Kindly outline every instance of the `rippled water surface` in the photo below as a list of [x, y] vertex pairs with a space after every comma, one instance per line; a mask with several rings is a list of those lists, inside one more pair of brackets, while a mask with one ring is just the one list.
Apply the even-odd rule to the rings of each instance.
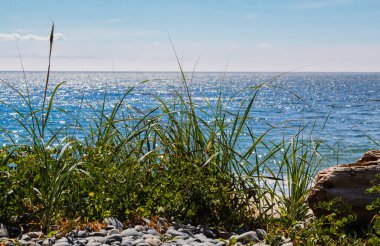
[[[260, 90], [252, 112], [250, 124], [257, 134], [268, 128], [268, 124], [278, 127], [268, 136], [268, 140], [277, 140], [288, 137], [295, 133], [300, 124], [313, 124], [317, 118], [315, 134], [321, 137], [328, 148], [324, 147], [321, 152], [330, 160], [324, 162], [324, 166], [337, 163], [353, 162], [369, 149], [377, 148], [374, 141], [380, 142], [380, 73], [291, 73], [282, 75], [274, 73], [197, 73], [186, 74], [193, 98], [199, 108], [206, 108], [204, 97], [212, 103], [216, 101], [220, 92], [229, 111], [236, 111], [242, 100], [253, 94], [251, 87], [265, 82], [266, 87]], [[147, 73], [119, 72], [115, 73], [101, 72], [52, 72], [50, 89], [59, 82], [66, 81], [57, 94], [55, 106], [69, 111], [74, 114], [86, 112], [90, 114], [92, 109], [101, 106], [104, 94], [107, 90], [107, 105], [108, 109], [116, 102], [127, 89], [145, 80], [150, 81], [137, 87], [127, 98], [125, 102], [128, 106], [144, 111], [154, 108], [158, 103], [152, 95], [156, 95], [165, 100], [171, 100], [175, 95], [175, 91], [182, 91], [181, 75], [177, 73]], [[41, 103], [46, 74], [38, 72], [29, 72], [25, 73], [26, 83], [22, 72], [0, 72], [0, 99], [3, 103], [0, 107], [0, 125], [16, 134], [24, 132], [13, 118], [16, 114], [12, 108], [25, 112], [27, 108], [18, 95], [6, 82], [18, 89], [25, 94], [26, 90], [30, 90], [30, 99], [36, 105]], [[66, 115], [58, 113], [52, 115], [53, 124], [60, 125], [68, 124], [71, 118]], [[1, 144], [7, 144], [6, 134], [2, 133], [0, 139]], [[330, 116], [323, 128], [326, 116]]]

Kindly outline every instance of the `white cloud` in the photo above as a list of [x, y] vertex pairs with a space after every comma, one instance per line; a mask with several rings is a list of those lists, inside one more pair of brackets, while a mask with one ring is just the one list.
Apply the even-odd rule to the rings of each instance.
[[[17, 33], [13, 33], [9, 34], [5, 33], [0, 33], [0, 41], [14, 41], [18, 40], [25, 41], [48, 41], [50, 38], [50, 36], [42, 36], [31, 34], [21, 35]], [[54, 40], [58, 41], [61, 40], [65, 40], [66, 38], [63, 34], [59, 33], [55, 33], [57, 34], [54, 34]]]
[[352, 0], [317, 0], [313, 1], [308, 1], [297, 4], [295, 7], [299, 9], [313, 9], [324, 8], [334, 6], [343, 5], [347, 4], [352, 3]]
[[126, 20], [122, 18], [114, 18], [110, 19], [108, 19], [107, 18], [106, 23], [116, 23], [125, 22]]

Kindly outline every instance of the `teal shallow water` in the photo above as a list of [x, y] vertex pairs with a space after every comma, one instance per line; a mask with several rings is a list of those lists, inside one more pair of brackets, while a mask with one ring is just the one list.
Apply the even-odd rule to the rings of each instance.
[[[219, 92], [225, 100], [226, 107], [232, 111], [237, 110], [241, 101], [253, 94], [250, 88], [260, 83], [267, 82], [266, 86], [260, 92], [251, 115], [250, 124], [257, 134], [262, 133], [270, 124], [278, 128], [269, 134], [268, 139], [274, 141], [291, 136], [296, 132], [300, 124], [306, 124], [318, 118], [315, 134], [320, 137], [328, 147], [321, 149], [322, 153], [328, 160], [323, 162], [324, 166], [340, 163], [353, 162], [369, 149], [378, 148], [373, 140], [380, 142], [380, 73], [291, 73], [279, 76], [275, 73], [188, 73], [187, 77], [192, 96], [198, 108], [206, 108], [204, 98], [209, 99], [211, 103], [216, 102]], [[135, 72], [119, 72], [115, 73], [103, 72], [52, 72], [50, 89], [60, 81], [68, 81], [62, 87], [56, 97], [56, 106], [70, 111], [75, 114], [91, 113], [91, 106], [99, 106], [107, 89], [107, 104], [108, 110], [128, 88], [144, 80], [151, 80], [141, 85], [128, 96], [125, 102], [128, 107], [146, 111], [157, 106], [153, 94], [168, 101], [175, 96], [175, 90], [182, 90], [181, 77], [180, 73]], [[46, 74], [41, 72], [26, 72], [26, 84], [22, 72], [0, 72], [0, 78], [24, 92], [27, 86], [31, 94], [31, 99], [35, 105], [41, 103]], [[14, 121], [15, 114], [11, 107], [22, 111], [26, 111], [26, 105], [21, 103], [19, 96], [2, 82], [0, 88], [0, 100], [8, 105], [0, 105], [0, 126], [4, 127], [16, 134], [23, 134], [23, 130]], [[70, 123], [70, 118], [56, 111], [52, 116], [52, 124], [58, 126]], [[9, 144], [4, 133], [0, 134], [0, 144]], [[324, 118], [330, 116], [323, 131]], [[241, 148], [246, 147], [243, 140]]]

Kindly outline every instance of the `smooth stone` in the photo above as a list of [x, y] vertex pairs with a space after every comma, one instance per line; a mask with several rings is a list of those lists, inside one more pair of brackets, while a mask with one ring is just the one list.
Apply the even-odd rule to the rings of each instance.
[[191, 238], [185, 241], [190, 244], [200, 243], [203, 241], [201, 239], [197, 238]]
[[122, 245], [120, 244], [122, 243], [118, 241], [114, 241], [116, 242], [111, 243], [111, 245], [118, 246]]
[[206, 237], [211, 238], [216, 238], [214, 233], [213, 232], [213, 231], [208, 228], [203, 228], [203, 233]]
[[108, 231], [108, 235], [120, 234], [120, 231], [117, 229], [112, 229]]
[[60, 242], [53, 244], [53, 246], [68, 246], [72, 245], [68, 242]]
[[158, 246], [161, 242], [161, 240], [157, 238], [147, 238], [146, 240], [145, 238], [145, 243], [146, 243], [152, 246]]
[[63, 237], [61, 238], [57, 240], [56, 239], [56, 243], [64, 242], [68, 242], [69, 244], [73, 244], [74, 242], [73, 238], [71, 237]]
[[150, 224], [151, 222], [152, 221], [146, 218], [142, 218], [142, 219], [146, 224]]
[[84, 230], [79, 230], [78, 232], [77, 230], [75, 234], [74, 234], [76, 238], [84, 238], [88, 237], [88, 232], [87, 232]]
[[11, 241], [5, 241], [7, 242], [3, 242], [5, 246], [14, 246], [14, 243]]
[[137, 246], [150, 246], [150, 245], [144, 242], [145, 243], [139, 243], [135, 245]]
[[107, 237], [106, 238], [106, 242], [104, 243], [108, 244], [112, 244], [112, 243], [117, 241], [120, 242], [122, 241], [122, 236], [119, 234], [115, 234], [111, 235]]
[[133, 236], [142, 236], [142, 233], [137, 231], [135, 230], [137, 229], [127, 229], [121, 232], [122, 237]]
[[267, 232], [263, 229], [256, 229], [255, 232], [256, 232], [258, 237], [260, 240], [264, 240], [267, 234]]
[[203, 241], [207, 241], [209, 239], [202, 233], [198, 233], [200, 234], [196, 234], [195, 233], [194, 238], [197, 238]]
[[40, 238], [44, 236], [44, 233], [40, 231], [36, 232], [28, 232], [27, 235], [31, 238]]
[[254, 231], [250, 231], [245, 233], [244, 233], [237, 236], [234, 236], [238, 242], [259, 242], [260, 240], [256, 232]]
[[189, 230], [187, 229], [182, 228], [177, 231], [180, 232], [185, 233], [191, 237], [194, 237], [193, 233]]
[[133, 242], [137, 239], [139, 238], [137, 237], [129, 236], [131, 237], [123, 237], [121, 244], [121, 245], [125, 246], [123, 245], [132, 245]]
[[107, 235], [107, 231], [105, 230], [101, 230], [98, 232], [93, 232], [89, 233], [90, 238], [91, 237], [94, 236], [98, 236], [105, 237]]
[[44, 246], [50, 246], [54, 244], [55, 243], [55, 239], [53, 238], [47, 238], [49, 239], [45, 239], [42, 244]]
[[130, 238], [125, 237], [127, 238], [123, 238], [121, 244], [123, 246], [131, 246], [133, 241], [134, 241], [134, 239], [130, 240], [127, 240]]
[[75, 242], [82, 244], [87, 244], [88, 242], [87, 238], [82, 238], [80, 239], [79, 239]]
[[120, 221], [115, 218], [111, 217], [107, 217], [109, 218], [106, 218], [102, 221], [105, 223], [109, 226], [113, 226], [115, 229], [119, 229], [119, 230], [123, 229], [123, 225]]
[[136, 245], [140, 243], [145, 243], [145, 240], [141, 239], [138, 239], [132, 242], [132, 246]]
[[102, 244], [99, 246], [109, 246], [109, 244]]
[[31, 241], [19, 240], [18, 239], [18, 244], [23, 245], [36, 245], [36, 243]]
[[259, 243], [255, 243], [254, 245], [251, 246], [270, 246], [270, 245], [260, 242]]
[[214, 244], [206, 242], [202, 243], [199, 243], [193, 245], [195, 246], [214, 246]]
[[2, 224], [0, 224], [0, 238], [8, 238], [9, 236], [9, 234], [7, 228]]
[[21, 237], [21, 240], [30, 241], [31, 239], [31, 237], [29, 235], [25, 234], [24, 233]]
[[134, 228], [136, 231], [141, 232], [145, 231], [145, 227], [141, 225], [136, 225]]
[[184, 236], [184, 235], [188, 236], [186, 233], [180, 232], [176, 230], [172, 229], [168, 229], [170, 230], [167, 230], [166, 234], [168, 234], [174, 237]]
[[160, 236], [160, 233], [155, 230], [156, 229], [150, 228], [152, 229], [149, 229], [145, 232], [148, 234], [150, 234], [156, 236]]
[[88, 243], [87, 246], [98, 246], [102, 245], [102, 243], [97, 241], [92, 241]]
[[94, 236], [92, 237], [88, 237], [85, 239], [89, 242], [88, 243], [92, 242], [96, 242], [105, 243], [106, 239], [105, 237], [98, 236]]
[[218, 246], [225, 246], [228, 244], [224, 241], [220, 241], [214, 245]]

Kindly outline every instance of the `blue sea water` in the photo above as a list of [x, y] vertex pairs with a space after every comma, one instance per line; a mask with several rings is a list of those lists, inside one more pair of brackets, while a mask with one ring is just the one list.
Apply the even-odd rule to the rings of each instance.
[[[339, 163], [350, 163], [359, 159], [366, 150], [380, 148], [375, 142], [380, 143], [380, 73], [289, 73], [285, 74], [273, 73], [215, 73], [187, 73], [188, 85], [197, 108], [206, 109], [205, 98], [209, 100], [211, 104], [216, 102], [220, 92], [228, 110], [236, 112], [241, 102], [246, 98], [253, 95], [252, 87], [265, 83], [258, 93], [251, 115], [250, 125], [256, 134], [263, 133], [269, 125], [277, 127], [267, 137], [268, 141], [274, 141], [289, 137], [297, 131], [300, 125], [317, 123], [313, 133], [324, 141], [324, 147], [320, 150], [326, 158], [323, 163], [323, 167]], [[89, 113], [102, 104], [105, 90], [107, 94], [107, 109], [109, 110], [125, 91], [132, 86], [137, 86], [126, 99], [125, 105], [147, 112], [158, 104], [155, 95], [167, 101], [175, 97], [175, 91], [183, 91], [181, 74], [176, 72], [52, 72], [49, 86], [50, 90], [61, 81], [66, 81], [57, 94], [55, 106], [78, 114]], [[16, 115], [14, 109], [27, 113], [27, 105], [20, 100], [20, 96], [12, 89], [10, 85], [24, 93], [29, 89], [30, 99], [35, 105], [41, 104], [47, 73], [39, 72], [26, 72], [25, 78], [23, 72], [0, 72], [0, 126], [12, 132], [16, 141], [23, 141], [16, 136], [25, 132], [15, 120]], [[56, 110], [51, 119], [55, 126], [69, 124], [70, 118]], [[4, 145], [9, 144], [7, 135], [3, 132], [0, 136], [0, 143]], [[139, 82], [149, 80], [143, 84]], [[244, 142], [240, 145], [244, 148]]]

